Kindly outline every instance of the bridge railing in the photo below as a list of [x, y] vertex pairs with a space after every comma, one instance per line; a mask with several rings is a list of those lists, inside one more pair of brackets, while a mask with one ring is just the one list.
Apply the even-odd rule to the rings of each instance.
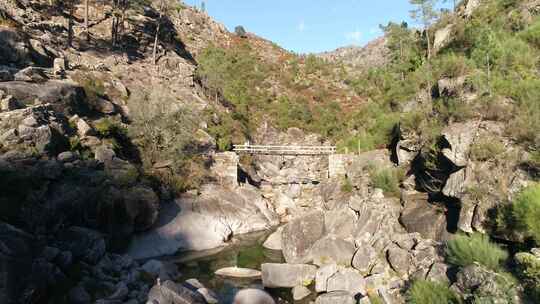
[[256, 154], [279, 155], [321, 155], [336, 154], [336, 146], [296, 146], [292, 145], [288, 146], [266, 145], [234, 145], [233, 150], [238, 153]]

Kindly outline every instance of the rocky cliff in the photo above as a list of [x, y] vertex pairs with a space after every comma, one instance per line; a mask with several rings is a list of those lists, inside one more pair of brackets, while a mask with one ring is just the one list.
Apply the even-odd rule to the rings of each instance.
[[[234, 236], [281, 226], [266, 242], [283, 253], [285, 264], [262, 264], [262, 283], [269, 288], [291, 288], [295, 300], [316, 293], [318, 303], [406, 302], [416, 281], [438, 282], [467, 301], [497, 299], [509, 304], [526, 298], [523, 286], [534, 286], [535, 274], [511, 272], [520, 278], [519, 284], [497, 266], [475, 260], [463, 266], [449, 258], [448, 247], [459, 233], [480, 233], [524, 250], [511, 261], [530, 269], [537, 259], [537, 250], [528, 247], [535, 237], [515, 224], [514, 201], [538, 180], [538, 138], [535, 64], [513, 57], [513, 53], [537, 59], [533, 31], [539, 6], [533, 0], [504, 5], [496, 1], [467, 1], [428, 30], [434, 37], [437, 56], [426, 62], [422, 34], [402, 27], [398, 29], [404, 45], [397, 57], [395, 35], [391, 33], [360, 50], [347, 48], [319, 56], [297, 56], [251, 33], [233, 34], [203, 12], [174, 1], [91, 2], [87, 13], [83, 2], [12, 0], [0, 2], [0, 303], [213, 303], [207, 288], [180, 283], [174, 264], [145, 259], [173, 255], [181, 251], [210, 249], [228, 245]], [[338, 145], [340, 154], [318, 157], [235, 154], [230, 145], [248, 140], [267, 145]], [[482, 36], [463, 34], [484, 23], [496, 28], [493, 11], [513, 22], [511, 29], [502, 26], [493, 37], [502, 37], [495, 48], [510, 40], [517, 51], [498, 53], [484, 75]], [[263, 302], [269, 296], [251, 290]], [[88, 12], [88, 29], [83, 19]]]

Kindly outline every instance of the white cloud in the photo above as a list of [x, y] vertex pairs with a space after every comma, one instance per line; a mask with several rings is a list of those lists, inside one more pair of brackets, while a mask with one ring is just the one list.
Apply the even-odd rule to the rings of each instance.
[[355, 43], [359, 43], [361, 40], [363, 36], [363, 34], [360, 30], [356, 30], [356, 31], [346, 33], [345, 36], [347, 40], [350, 40], [354, 42]]
[[297, 30], [300, 32], [304, 32], [306, 28], [305, 21], [303, 20], [301, 20], [297, 27]]

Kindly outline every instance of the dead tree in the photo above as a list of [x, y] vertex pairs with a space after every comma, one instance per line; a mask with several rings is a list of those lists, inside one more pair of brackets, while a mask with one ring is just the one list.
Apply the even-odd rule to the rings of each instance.
[[153, 51], [153, 62], [155, 66], [157, 63], [157, 47], [159, 40], [159, 35], [161, 28], [161, 24], [164, 8], [165, 10], [165, 4], [164, 0], [161, 0], [160, 3], [159, 12], [159, 16], [157, 20], [156, 30], [154, 42]]

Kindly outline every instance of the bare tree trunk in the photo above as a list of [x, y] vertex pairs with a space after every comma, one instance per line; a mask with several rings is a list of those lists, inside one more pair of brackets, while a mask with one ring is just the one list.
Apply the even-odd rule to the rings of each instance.
[[67, 43], [67, 47], [70, 48], [72, 47], [73, 35], [73, 9], [71, 5], [69, 8], [68, 6], [68, 32]]
[[85, 13], [84, 17], [85, 27], [85, 32], [87, 41], [91, 40], [90, 39], [89, 24], [89, 0], [85, 0]]
[[490, 96], [491, 94], [491, 71], [490, 60], [490, 56], [489, 51], [486, 55], [487, 73], [487, 80], [488, 92]]
[[[401, 37], [399, 41], [400, 49], [400, 62], [403, 67], [404, 62], [403, 59], [403, 46]], [[405, 79], [404, 71], [402, 71], [401, 74], [401, 80], [404, 81]]]
[[118, 6], [119, 5], [118, 0], [113, 0], [112, 15], [111, 35], [111, 44], [113, 48], [115, 47], [117, 42], [118, 26], [119, 21], [117, 16], [117, 12]]
[[157, 23], [156, 31], [153, 49], [153, 62], [155, 66], [157, 63], [157, 46], [159, 38], [159, 34], [161, 25], [161, 20], [164, 7], [164, 4], [162, 0], [160, 3], [160, 12], [159, 17]]
[[427, 48], [428, 52], [427, 56], [428, 62], [431, 58], [431, 54], [432, 56], [431, 51], [432, 53], [431, 46], [431, 41], [429, 33], [429, 30], [426, 26], [425, 33], [426, 31], [427, 43]]

